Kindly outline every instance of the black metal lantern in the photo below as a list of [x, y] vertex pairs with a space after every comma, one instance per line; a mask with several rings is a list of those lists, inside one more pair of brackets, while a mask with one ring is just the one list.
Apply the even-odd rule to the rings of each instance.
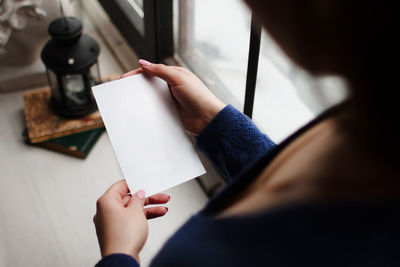
[[100, 49], [98, 43], [86, 34], [82, 34], [82, 25], [80, 21], [73, 17], [61, 17], [52, 21], [49, 26], [48, 32], [52, 38], [45, 45], [41, 53], [41, 58], [45, 65], [49, 84], [52, 92], [51, 103], [55, 111], [60, 114], [67, 117], [76, 117], [85, 115], [93, 112], [98, 109], [90, 87], [101, 83], [98, 63], [97, 59], [99, 54]]

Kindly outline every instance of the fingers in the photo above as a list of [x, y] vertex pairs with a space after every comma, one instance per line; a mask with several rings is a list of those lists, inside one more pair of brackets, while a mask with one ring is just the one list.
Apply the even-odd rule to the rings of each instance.
[[163, 216], [168, 212], [168, 208], [166, 207], [159, 206], [157, 207], [153, 207], [147, 208], [143, 210], [147, 219], [151, 219], [156, 218]]
[[129, 209], [136, 210], [140, 208], [141, 209], [143, 208], [145, 200], [145, 191], [143, 190], [139, 190], [136, 194], [132, 195], [127, 205], [128, 210]]
[[123, 198], [123, 202], [125, 208], [128, 204], [130, 200], [131, 196], [129, 193], [127, 196], [126, 194]]
[[126, 73], [122, 75], [121, 75], [120, 79], [123, 78], [130, 76], [136, 75], [143, 72], [142, 68], [138, 68], [138, 69], [133, 70]]
[[115, 197], [118, 199], [123, 199], [123, 197], [127, 195], [130, 192], [127, 184], [125, 180], [120, 180], [109, 187], [109, 188], [104, 194], [104, 196], [110, 196]]
[[[156, 194], [147, 198], [145, 198], [144, 202], [144, 206], [151, 205], [159, 204], [163, 204], [167, 203], [170, 199], [170, 196], [166, 194], [162, 193], [158, 193], [160, 194]], [[128, 203], [130, 202], [131, 196], [130, 194], [123, 196], [123, 203], [124, 207], [127, 207]], [[167, 208], [162, 207], [160, 208], [165, 209], [169, 210]], [[162, 216], [161, 214], [160, 216]], [[158, 215], [157, 217], [159, 217]]]
[[164, 64], [154, 64], [140, 58], [139, 63], [142, 68], [143, 72], [152, 75], [156, 76], [164, 80], [169, 84], [173, 86], [178, 83], [179, 83], [181, 78], [180, 77], [179, 72], [176, 68], [163, 65]]
[[170, 196], [166, 194], [162, 193], [158, 193], [145, 199], [145, 201], [144, 205], [155, 204], [164, 204], [166, 203], [170, 200]]
[[[121, 195], [125, 192], [129, 192], [125, 180], [120, 181], [115, 183], [107, 190], [106, 194], [118, 194], [122, 198], [123, 206], [130, 209], [134, 211], [143, 210], [144, 214], [147, 219], [151, 219], [163, 216], [168, 212], [168, 208], [163, 206], [151, 207], [143, 209], [145, 205], [163, 204], [167, 203], [170, 199], [169, 195], [163, 193], [159, 193], [149, 197], [145, 199], [145, 193], [143, 190], [139, 190], [136, 194], [132, 195], [125, 193], [125, 195]], [[93, 221], [96, 225], [96, 214], [93, 218]]]
[[[162, 193], [158, 193], [160, 194], [156, 194], [147, 198], [145, 198], [144, 206], [149, 205], [159, 204], [163, 204], [167, 203], [170, 199], [170, 196], [166, 194]], [[130, 200], [131, 196], [130, 194], [123, 196], [123, 202], [125, 207], [127, 206]]]

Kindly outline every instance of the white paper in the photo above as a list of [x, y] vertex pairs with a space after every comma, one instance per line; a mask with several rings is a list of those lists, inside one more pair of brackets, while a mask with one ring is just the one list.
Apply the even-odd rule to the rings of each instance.
[[156, 77], [148, 77], [142, 74], [132, 76], [92, 87], [100, 112], [124, 176], [132, 193], [140, 189], [145, 190], [147, 197], [204, 174], [205, 170], [198, 157], [191, 142], [186, 134], [182, 125], [170, 91], [166, 82]]

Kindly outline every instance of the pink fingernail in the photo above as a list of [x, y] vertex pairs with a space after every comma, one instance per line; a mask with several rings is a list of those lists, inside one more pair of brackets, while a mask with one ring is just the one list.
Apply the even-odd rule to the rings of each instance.
[[136, 194], [139, 198], [143, 200], [145, 197], [145, 191], [143, 190], [139, 190]]
[[152, 63], [148, 61], [143, 59], [139, 59], [139, 61], [138, 61], [141, 66], [143, 66], [147, 67], [152, 65]]

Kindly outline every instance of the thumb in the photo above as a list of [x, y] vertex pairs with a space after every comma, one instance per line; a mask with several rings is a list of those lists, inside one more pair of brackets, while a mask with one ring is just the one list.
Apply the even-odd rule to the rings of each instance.
[[143, 190], [139, 190], [136, 194], [132, 195], [132, 196], [127, 206], [130, 209], [138, 209], [142, 210], [144, 205], [145, 199], [145, 191]]
[[179, 82], [179, 78], [180, 76], [177, 70], [170, 66], [167, 66], [163, 64], [155, 64], [145, 60], [141, 59], [140, 58], [139, 63], [144, 73], [146, 73], [150, 75], [156, 76], [164, 80], [169, 84], [171, 85], [175, 85]]

